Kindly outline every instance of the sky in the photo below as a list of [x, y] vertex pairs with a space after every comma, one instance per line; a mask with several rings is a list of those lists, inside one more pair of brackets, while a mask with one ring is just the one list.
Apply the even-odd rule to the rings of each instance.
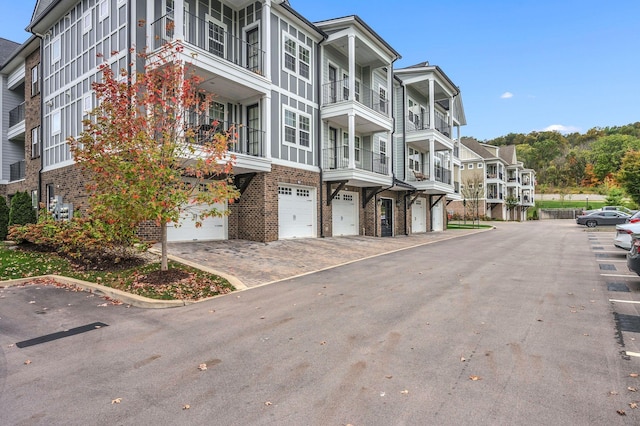
[[[619, 0], [608, 2], [589, 0], [399, 0], [392, 2], [380, 0], [290, 0], [290, 5], [311, 22], [356, 14], [402, 56], [393, 66], [400, 68], [427, 61], [432, 65], [438, 65], [461, 90], [467, 123], [461, 130], [462, 135], [488, 140], [511, 133], [528, 133], [533, 131], [556, 130], [562, 133], [585, 132], [594, 127], [620, 126], [640, 121], [640, 0]], [[30, 36], [24, 30], [30, 19], [36, 0], [0, 0], [0, 37], [23, 43]]]

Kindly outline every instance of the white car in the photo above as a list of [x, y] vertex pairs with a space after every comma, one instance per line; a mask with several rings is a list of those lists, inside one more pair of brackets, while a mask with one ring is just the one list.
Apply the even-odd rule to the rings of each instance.
[[640, 222], [638, 223], [630, 223], [620, 224], [616, 225], [616, 235], [614, 239], [614, 245], [619, 248], [626, 250], [630, 250], [631, 246], [631, 238], [632, 234], [636, 233], [640, 233]]

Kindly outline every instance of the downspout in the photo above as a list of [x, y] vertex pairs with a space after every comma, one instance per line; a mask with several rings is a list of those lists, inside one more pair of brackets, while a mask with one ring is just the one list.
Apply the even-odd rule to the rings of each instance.
[[[402, 93], [402, 110], [404, 113], [404, 105], [406, 105], [406, 94], [405, 87], [401, 79], [394, 74], [394, 79], [399, 82]], [[403, 162], [406, 158], [406, 126], [403, 126], [402, 135], [402, 144]], [[409, 194], [405, 194], [404, 198], [405, 220], [405, 235], [409, 235], [408, 229], [407, 210], [407, 198]], [[403, 167], [404, 171], [403, 181], [405, 181], [407, 175], [406, 171], [406, 167]], [[394, 116], [394, 131], [395, 129], [395, 114]], [[403, 121], [405, 116], [402, 116]]]
[[318, 166], [320, 170], [319, 177], [319, 186], [320, 192], [319, 196], [320, 206], [320, 226], [321, 230], [320, 234], [321, 238], [325, 238], [324, 223], [324, 203], [323, 178], [322, 155], [321, 147], [322, 147], [321, 133], [322, 123], [321, 119], [322, 95], [322, 83], [321, 79], [322, 71], [322, 43], [329, 37], [323, 33], [323, 39], [317, 44], [316, 57], [316, 94], [318, 106], [317, 111], [317, 124], [316, 129], [317, 145], [317, 156]]

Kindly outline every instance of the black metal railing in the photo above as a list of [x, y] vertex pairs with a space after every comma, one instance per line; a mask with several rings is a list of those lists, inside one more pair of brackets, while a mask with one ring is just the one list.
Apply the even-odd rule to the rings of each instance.
[[25, 160], [22, 160], [9, 165], [9, 169], [10, 167], [10, 181], [15, 181], [20, 180], [25, 178], [25, 172], [26, 164]]
[[264, 157], [264, 148], [265, 132], [259, 129], [250, 128], [241, 124], [224, 122], [214, 122], [211, 124], [200, 124], [192, 121], [186, 128], [191, 130], [192, 134], [187, 138], [191, 143], [202, 144], [213, 139], [216, 134], [224, 134], [228, 136], [227, 146], [230, 152], [260, 157]]
[[[408, 181], [435, 181], [443, 183], [450, 185], [452, 184], [452, 174], [451, 170], [441, 167], [435, 167], [434, 172], [433, 179], [429, 174], [428, 170], [424, 172], [420, 172], [413, 170], [411, 170], [408, 176]], [[458, 184], [457, 182], [454, 184]]]
[[[225, 60], [254, 72], [260, 75], [264, 75], [264, 65], [265, 51], [259, 48], [259, 43], [249, 43], [227, 31], [220, 31], [212, 26], [216, 25], [186, 11], [184, 15], [185, 25], [185, 42], [195, 46]], [[153, 33], [153, 43], [154, 49], [158, 49], [167, 43], [173, 41], [175, 30], [175, 20], [172, 14], [166, 14], [152, 23]]]
[[25, 103], [23, 102], [11, 110], [9, 112], [9, 127], [11, 127], [25, 120]]
[[436, 116], [435, 119], [435, 128], [442, 134], [447, 137], [450, 137], [451, 133], [451, 128], [445, 119], [441, 118], [443, 117]]
[[[355, 168], [385, 175], [388, 173], [388, 165], [389, 159], [386, 155], [364, 149], [359, 149], [355, 151]], [[343, 146], [336, 148], [327, 148], [323, 149], [323, 168], [328, 170], [343, 169], [348, 169], [349, 165], [348, 146]]]
[[[407, 124], [406, 129], [407, 132], [427, 130], [431, 129], [428, 112], [424, 111], [419, 113], [410, 112], [405, 116]], [[451, 128], [445, 120], [438, 116], [435, 116], [435, 130], [447, 137], [451, 138]]]
[[[388, 100], [380, 96], [379, 92], [371, 89], [367, 86], [358, 83], [354, 95], [354, 100], [359, 103], [382, 114], [389, 115], [389, 104]], [[348, 78], [323, 84], [322, 93], [322, 105], [328, 105], [348, 101], [350, 90]]]

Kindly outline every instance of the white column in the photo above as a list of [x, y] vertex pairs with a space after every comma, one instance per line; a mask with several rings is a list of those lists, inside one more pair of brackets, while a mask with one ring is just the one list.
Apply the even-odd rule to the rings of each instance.
[[[153, 47], [155, 42], [154, 37], [154, 26], [163, 24], [159, 22], [154, 25], [146, 25], [146, 45]], [[155, 2], [147, 2], [147, 23], [153, 23], [156, 19], [154, 15], [155, 13]], [[132, 28], [131, 30], [133, 35], [135, 32], [135, 25], [134, 17], [130, 17], [129, 21]], [[135, 41], [135, 38], [130, 39]]]
[[435, 151], [434, 153], [435, 148], [434, 139], [431, 137], [429, 140], [429, 180], [431, 181], [435, 181]]
[[270, 41], [271, 27], [271, 22], [270, 18], [271, 14], [271, 0], [265, 0], [262, 7], [261, 28], [261, 39], [260, 48], [265, 52], [264, 57], [263, 70], [266, 78], [271, 82], [271, 45]]
[[387, 116], [392, 117], [393, 111], [392, 99], [394, 98], [392, 93], [393, 87], [393, 64], [389, 64], [387, 68]]
[[[349, 88], [349, 96], [348, 100], [353, 101], [355, 98], [355, 82], [356, 66], [355, 61], [356, 57], [355, 38], [355, 34], [348, 34], [348, 44], [349, 56], [348, 60], [349, 74], [348, 82]], [[351, 144], [352, 129], [350, 127], [349, 135]]]
[[[348, 143], [349, 163], [348, 167], [351, 169], [355, 169], [356, 166], [355, 161], [355, 114], [352, 110], [348, 114], [348, 125], [349, 129], [348, 134]], [[350, 99], [351, 97], [351, 91], [350, 93]]]
[[434, 85], [434, 81], [433, 79], [429, 79], [428, 83], [429, 89], [429, 129], [435, 129], [435, 101], [434, 92], [435, 88]]
[[174, 0], [174, 20], [175, 24], [174, 33], [174, 40], [184, 40], [184, 0]]
[[272, 133], [271, 124], [271, 94], [269, 91], [262, 99], [261, 105], [262, 107], [262, 119], [264, 134], [264, 156], [268, 159], [272, 158], [271, 147], [271, 137]]

